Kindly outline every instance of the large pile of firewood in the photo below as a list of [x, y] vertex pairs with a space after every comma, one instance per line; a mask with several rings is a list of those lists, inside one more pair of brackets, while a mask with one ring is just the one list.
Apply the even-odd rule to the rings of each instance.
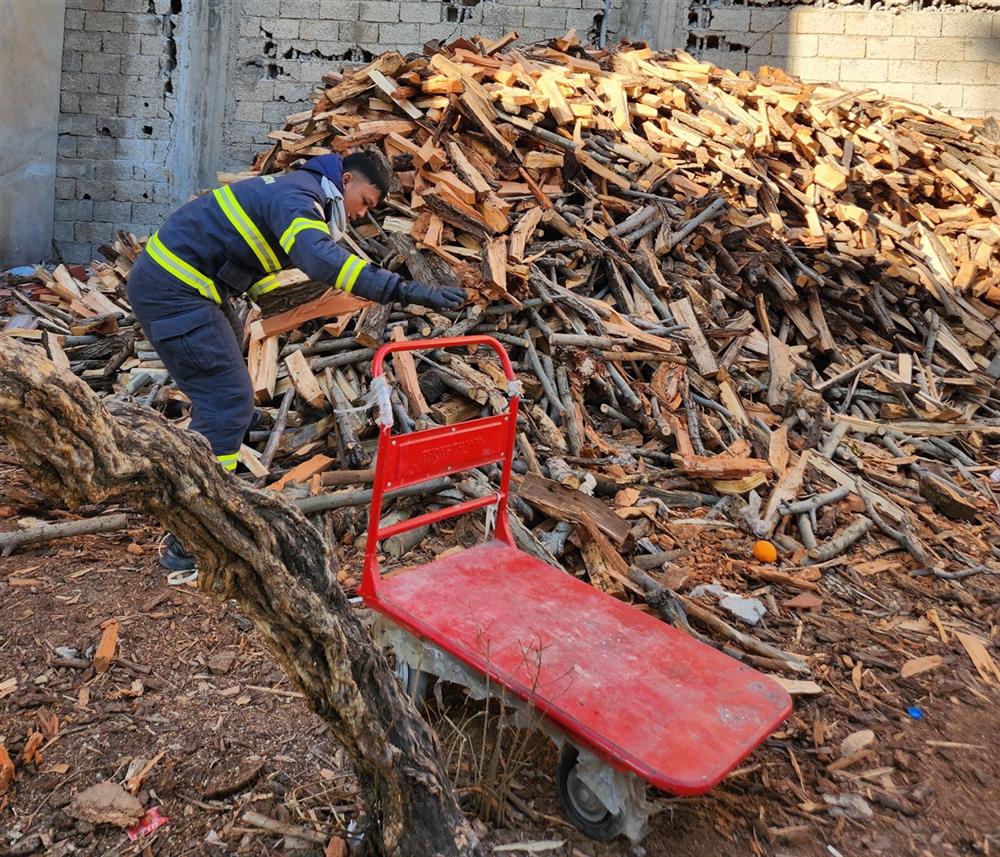
[[[711, 505], [755, 535], [770, 537], [799, 570], [794, 575], [753, 566], [752, 577], [812, 592], [820, 569], [836, 563], [863, 536], [875, 555], [902, 547], [915, 574], [959, 578], [997, 567], [998, 501], [988, 459], [1000, 429], [1000, 129], [912, 103], [800, 81], [776, 70], [735, 74], [690, 58], [627, 45], [613, 51], [585, 51], [571, 34], [547, 44], [518, 49], [511, 38], [463, 40], [420, 58], [386, 53], [364, 68], [327, 76], [311, 110], [291, 117], [250, 171], [226, 180], [282, 170], [304, 157], [374, 145], [391, 161], [398, 183], [378, 216], [348, 231], [352, 251], [412, 278], [468, 287], [474, 300], [457, 313], [373, 306], [286, 271], [286, 285], [248, 315], [248, 360], [266, 422], [250, 434], [240, 461], [262, 485], [314, 494], [311, 508], [334, 508], [365, 500], [365, 490], [331, 488], [369, 483], [374, 431], [363, 414], [373, 348], [390, 339], [489, 332], [509, 349], [527, 394], [518, 436], [518, 538], [522, 546], [620, 596], [657, 585], [640, 570], [660, 569], [678, 556], [680, 527]], [[141, 246], [122, 233], [85, 285], [65, 270], [6, 286], [7, 333], [37, 339], [110, 395], [134, 395], [176, 417], [181, 398], [113, 291]], [[437, 352], [395, 359], [391, 374], [398, 431], [452, 423], [504, 405], [502, 375], [490, 355]], [[469, 494], [489, 490], [478, 476], [432, 488]]]

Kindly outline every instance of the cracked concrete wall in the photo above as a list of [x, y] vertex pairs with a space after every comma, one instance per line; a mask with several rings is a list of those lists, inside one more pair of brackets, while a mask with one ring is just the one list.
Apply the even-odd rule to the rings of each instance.
[[733, 0], [690, 0], [683, 4], [673, 42], [700, 58], [731, 69], [756, 71], [762, 65], [780, 67], [809, 81], [839, 81], [852, 89], [874, 88], [882, 93], [949, 109], [959, 115], [1000, 115], [1000, 0], [956, 0], [932, 5], [924, 0], [841, 0], [837, 2], [793, 3], [771, 0], [738, 3]]
[[183, 0], [67, 0], [64, 38], [55, 209], [55, 244], [58, 256], [77, 262], [90, 260], [97, 244], [113, 239], [115, 229], [124, 228], [144, 235], [153, 232], [185, 193], [174, 179], [178, 164], [172, 159], [177, 99], [178, 60], [177, 29]]
[[0, 169], [0, 268], [39, 261], [49, 256], [52, 240], [60, 80], [59, 63], [63, 32], [64, 0], [45, 0], [31, 5], [14, 0], [0, 0]]

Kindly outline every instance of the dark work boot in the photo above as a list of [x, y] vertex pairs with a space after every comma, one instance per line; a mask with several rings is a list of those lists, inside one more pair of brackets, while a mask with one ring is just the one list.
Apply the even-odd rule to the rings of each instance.
[[196, 567], [196, 562], [194, 557], [186, 551], [181, 542], [172, 534], [167, 534], [163, 543], [159, 559], [159, 563], [162, 567], [172, 571], [193, 571]]

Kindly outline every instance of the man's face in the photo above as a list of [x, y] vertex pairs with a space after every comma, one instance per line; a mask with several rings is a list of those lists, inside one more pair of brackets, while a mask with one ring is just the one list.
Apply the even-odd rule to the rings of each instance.
[[342, 179], [344, 200], [346, 215], [349, 221], [354, 221], [365, 216], [369, 210], [377, 206], [381, 198], [378, 188], [360, 174], [345, 172]]

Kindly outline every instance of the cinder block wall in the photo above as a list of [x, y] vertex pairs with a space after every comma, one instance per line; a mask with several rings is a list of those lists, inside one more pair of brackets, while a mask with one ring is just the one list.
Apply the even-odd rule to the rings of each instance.
[[[472, 0], [392, 0], [239, 0], [242, 14], [236, 51], [234, 98], [226, 120], [225, 169], [243, 169], [267, 141], [266, 134], [281, 124], [288, 114], [308, 107], [309, 93], [324, 73], [349, 63], [369, 61], [376, 53], [395, 48], [403, 53], [420, 51], [426, 42], [479, 34], [494, 38], [516, 29], [524, 42], [553, 37], [575, 27], [582, 41], [596, 41], [604, 8], [604, 0]], [[618, 39], [623, 0], [614, 0], [608, 22], [609, 41]]]
[[62, 257], [72, 261], [90, 261], [96, 245], [112, 239], [116, 228], [130, 228], [143, 235], [154, 229], [169, 212], [174, 197], [167, 173], [172, 121], [176, 104], [173, 81], [176, 47], [173, 43], [174, 21], [168, 0], [67, 0], [66, 6], [56, 188], [54, 240]]
[[[192, 190], [185, 162], [190, 144], [179, 131], [187, 104], [177, 96], [205, 84], [183, 39], [199, 37], [190, 25], [194, 13], [231, 14], [230, 45], [210, 44], [206, 48], [228, 52], [225, 80], [206, 85], [225, 85], [225, 118], [217, 130], [218, 170], [243, 170], [267, 142], [267, 133], [282, 126], [288, 114], [308, 108], [310, 94], [325, 72], [367, 61], [382, 50], [420, 51], [426, 41], [478, 34], [497, 37], [514, 28], [527, 40], [554, 37], [575, 26], [582, 40], [596, 40], [605, 0], [482, 0], [466, 6], [467, 0], [67, 0], [54, 236], [57, 249], [66, 260], [88, 261], [119, 227], [149, 235]], [[623, 0], [613, 0], [608, 39], [617, 39]]]
[[756, 70], [762, 65], [779, 66], [810, 81], [840, 81], [857, 89], [872, 87], [883, 93], [946, 108], [964, 115], [1000, 114], [1000, 0], [972, 0], [959, 5], [919, 10], [906, 5], [866, 10], [861, 3], [806, 7], [775, 3], [711, 5], [715, 0], [691, 0], [677, 40], [699, 57], [728, 68]]

